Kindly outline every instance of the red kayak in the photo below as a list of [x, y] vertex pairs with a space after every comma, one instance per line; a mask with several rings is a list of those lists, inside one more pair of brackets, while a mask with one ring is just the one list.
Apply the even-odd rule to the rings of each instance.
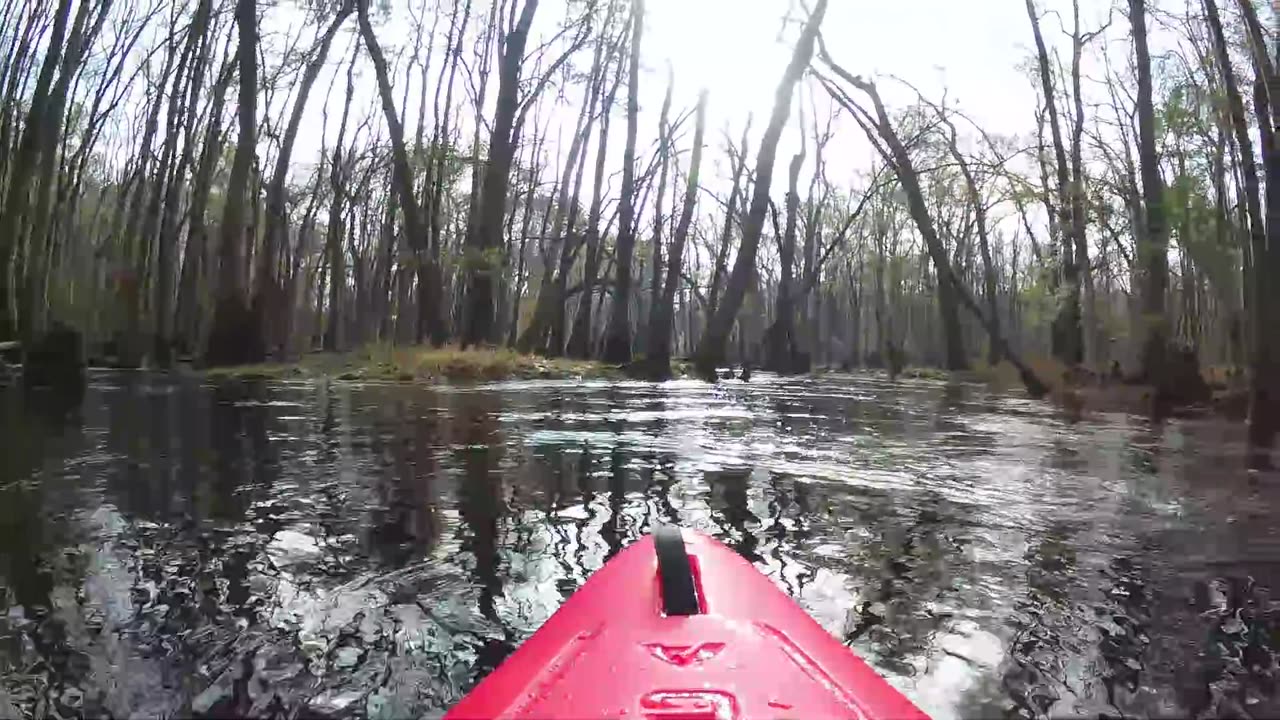
[[533, 636], [444, 716], [453, 720], [501, 718], [634, 718], [638, 720], [731, 720], [739, 718], [804, 718], [925, 719], [926, 715], [824, 629], [767, 578], [729, 548], [700, 533], [666, 527], [627, 548], [593, 575]]

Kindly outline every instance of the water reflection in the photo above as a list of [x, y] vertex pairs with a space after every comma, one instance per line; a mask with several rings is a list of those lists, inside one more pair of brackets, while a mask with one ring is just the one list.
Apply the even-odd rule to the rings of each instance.
[[1280, 552], [1278, 476], [1246, 472], [1239, 429], [1199, 419], [1156, 425], [1118, 415], [1069, 423], [1043, 405], [968, 386], [838, 376], [784, 381], [760, 375], [749, 384], [528, 382], [466, 388], [248, 383], [213, 386], [144, 374], [94, 375], [86, 397], [57, 405], [7, 393], [0, 402], [0, 714], [400, 717], [438, 713], [498, 665], [605, 561], [658, 523], [677, 522], [712, 533], [751, 561], [914, 700], [937, 717], [1145, 716], [1256, 717], [1275, 715], [1279, 602], [1273, 598]]

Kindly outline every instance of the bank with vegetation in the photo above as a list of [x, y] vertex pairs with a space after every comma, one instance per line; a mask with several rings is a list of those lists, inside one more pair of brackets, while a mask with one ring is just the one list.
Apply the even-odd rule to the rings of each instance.
[[550, 358], [518, 353], [509, 349], [478, 349], [462, 350], [455, 347], [432, 348], [428, 346], [397, 347], [389, 345], [371, 345], [354, 351], [341, 353], [309, 353], [295, 362], [250, 364], [209, 368], [200, 372], [212, 380], [238, 379], [376, 381], [430, 383], [439, 382], [476, 382], [524, 379], [616, 379], [625, 377], [624, 369], [597, 361]]

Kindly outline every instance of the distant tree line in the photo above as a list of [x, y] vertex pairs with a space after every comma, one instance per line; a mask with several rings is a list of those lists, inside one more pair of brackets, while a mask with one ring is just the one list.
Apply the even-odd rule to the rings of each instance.
[[[537, 0], [276, 0], [0, 0], [0, 338], [35, 343], [56, 323], [83, 332], [91, 352], [123, 365], [169, 367], [179, 358], [233, 365], [376, 342], [512, 346], [522, 351], [628, 363], [650, 377], [667, 376], [672, 356], [690, 356], [704, 375], [728, 361], [799, 373], [815, 365], [899, 367], [907, 361], [955, 370], [1010, 360], [1035, 394], [1046, 388], [1024, 357], [1049, 354], [1068, 366], [1118, 370], [1172, 397], [1202, 364], [1236, 367], [1249, 392], [1254, 441], [1269, 445], [1280, 422], [1280, 211], [1280, 49], [1268, 11], [1249, 0], [1204, 0], [1168, 9], [1151, 0], [1119, 0], [1109, 21], [1086, 28], [1077, 0], [1024, 4], [1034, 51], [1027, 67], [1039, 103], [1024, 110], [1037, 131], [1027, 138], [989, 133], [947, 97], [929, 98], [897, 78], [871, 79], [843, 67], [824, 41], [826, 0], [787, 18], [795, 45], [762, 128], [745, 117], [709, 136], [706, 91], [692, 108], [674, 107], [670, 73], [653, 144], [640, 143], [640, 104], [646, 25], [644, 0], [570, 0], [550, 10]], [[878, 161], [854, 179], [832, 179], [832, 139], [842, 132], [864, 135]], [[880, 92], [887, 83], [911, 89], [916, 101], [894, 108]], [[409, 42], [382, 47], [389, 25], [407, 20]], [[299, 137], [319, 137], [319, 154], [298, 154]], [[377, 91], [368, 103], [355, 100], [371, 75]]]

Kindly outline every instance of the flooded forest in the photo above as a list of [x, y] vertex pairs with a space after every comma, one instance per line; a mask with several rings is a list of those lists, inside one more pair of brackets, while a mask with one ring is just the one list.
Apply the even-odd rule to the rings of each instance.
[[[503, 660], [606, 560], [661, 521], [699, 529], [729, 544], [933, 717], [1261, 717], [1280, 713], [1280, 621], [1275, 450], [1280, 404], [1280, 17], [1260, 0], [1047, 0], [921, 1], [918, 12], [833, 0], [0, 0], [0, 717], [158, 716], [401, 717], [441, 713]], [[463, 365], [477, 352], [599, 369], [599, 376], [388, 382], [210, 370], [299, 366], [314, 357], [378, 357], [436, 351]]]
[[[824, 22], [828, 4], [784, 4], [775, 44], [788, 43], [768, 114], [719, 112], [723, 125], [707, 127], [716, 88], [704, 86], [689, 106], [673, 102], [676, 70], [645, 59], [646, 4], [611, 0], [418, 2], [193, 0], [189, 2], [5, 0], [0, 71], [0, 337], [37, 351], [51, 327], [79, 332], [90, 356], [124, 367], [251, 363], [373, 343], [507, 345], [524, 352], [634, 363], [663, 378], [673, 357], [693, 357], [703, 375], [730, 361], [792, 374], [818, 366], [963, 369], [1011, 360], [1034, 393], [1062, 378], [1036, 376], [1032, 359], [1143, 383], [1174, 404], [1202, 399], [1197, 377], [1216, 367], [1241, 389], [1261, 445], [1276, 434], [1280, 351], [1267, 319], [1280, 309], [1273, 275], [1279, 268], [1276, 43], [1270, 11], [1248, 2], [1037, 6], [1009, 7], [1026, 39], [1021, 75], [1036, 102], [1022, 108], [1021, 134], [987, 130], [963, 104], [915, 89], [912, 78], [868, 75], [842, 57], [841, 28]], [[651, 53], [668, 50], [659, 25]]]

